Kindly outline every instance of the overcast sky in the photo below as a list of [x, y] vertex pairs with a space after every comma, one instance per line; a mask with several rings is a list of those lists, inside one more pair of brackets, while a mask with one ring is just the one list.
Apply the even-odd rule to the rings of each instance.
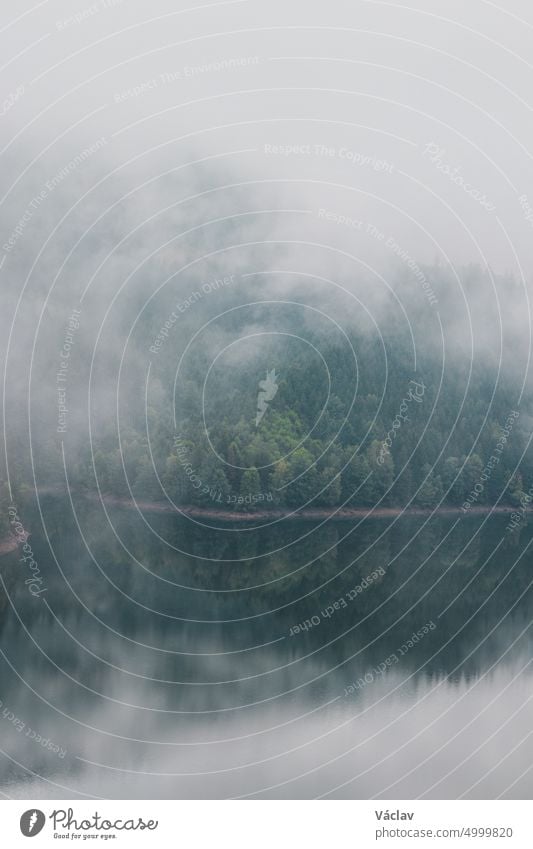
[[[514, 359], [518, 339], [522, 355], [516, 372], [528, 371], [530, 347], [530, 306], [527, 292], [533, 277], [532, 97], [533, 87], [533, 13], [526, 3], [513, 0], [502, 10], [493, 2], [421, 2], [409, 8], [398, 2], [329, 2], [235, 0], [177, 5], [171, 0], [77, 3], [48, 0], [14, 10], [2, 27], [0, 213], [1, 340], [6, 353], [9, 331], [9, 384], [16, 393], [28, 378], [42, 389], [34, 368], [50, 362], [51, 385], [73, 308], [82, 310], [82, 335], [103, 355], [98, 410], [113, 409], [116, 386], [109, 365], [127, 350], [135, 375], [146, 372], [150, 353], [139, 363], [128, 338], [153, 302], [157, 322], [163, 325], [172, 299], [184, 301], [203, 280], [235, 274], [247, 298], [268, 291], [277, 297], [317, 295], [325, 309], [341, 286], [353, 290], [341, 312], [344, 322], [365, 315], [378, 328], [381, 306], [392, 306], [401, 324], [412, 320], [428, 338], [445, 339], [449, 352], [468, 356], [473, 345], [498, 363], [504, 347]], [[411, 274], [423, 321], [408, 315], [389, 295], [399, 272]], [[471, 262], [514, 277], [519, 286], [503, 293], [489, 274], [486, 286], [468, 291], [466, 266]], [[447, 310], [441, 279], [438, 303], [433, 303], [418, 264], [446, 265]], [[202, 325], [204, 311], [196, 308], [193, 319]]]
[[[320, 3], [247, 0], [212, 3], [166, 0], [152, 2], [99, 0], [94, 3], [48, 0], [7, 10], [0, 34], [3, 48], [1, 138], [4, 161], [10, 167], [2, 170], [3, 234], [9, 236], [37, 190], [83, 149], [105, 140], [78, 170], [90, 183], [118, 167], [129, 190], [156, 174], [211, 156], [215, 183], [279, 180], [268, 188], [260, 182], [254, 191], [258, 209], [270, 205], [303, 210], [302, 229], [312, 240], [342, 245], [364, 259], [379, 263], [391, 238], [418, 261], [487, 262], [497, 270], [531, 275], [533, 222], [532, 153], [533, 13], [527, 2], [438, 2], [339, 2]], [[52, 222], [69, 182], [64, 180], [34, 217]], [[265, 231], [283, 229], [279, 214], [265, 218]], [[239, 200], [227, 191], [226, 213], [239, 212]], [[191, 176], [190, 165], [179, 172], [183, 186]], [[25, 236], [24, 252], [39, 248]], [[349, 216], [355, 223], [338, 223], [336, 216]]]

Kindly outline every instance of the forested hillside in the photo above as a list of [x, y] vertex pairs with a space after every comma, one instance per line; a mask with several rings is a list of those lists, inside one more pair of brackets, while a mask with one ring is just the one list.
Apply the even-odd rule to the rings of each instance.
[[[20, 484], [65, 485], [125, 497], [226, 510], [288, 509], [414, 505], [427, 508], [443, 504], [471, 509], [482, 504], [520, 505], [533, 483], [533, 462], [528, 446], [532, 427], [530, 378], [521, 364], [519, 335], [505, 333], [506, 312], [498, 316], [471, 308], [469, 334], [458, 322], [450, 276], [437, 266], [424, 272], [438, 296], [438, 310], [426, 303], [411, 276], [399, 273], [390, 302], [375, 300], [371, 309], [357, 309], [344, 292], [325, 301], [322, 292], [304, 288], [274, 294], [264, 285], [252, 300], [243, 282], [191, 300], [173, 322], [163, 323], [174, 301], [170, 298], [141, 312], [124, 356], [110, 349], [92, 365], [90, 419], [84, 422], [88, 380], [83, 370], [89, 363], [90, 335], [78, 337], [78, 361], [73, 361], [71, 376], [81, 388], [78, 399], [71, 394], [69, 417], [80, 416], [67, 434], [59, 434], [49, 408], [44, 406], [39, 428], [32, 428], [33, 467], [24, 444], [24, 434], [15, 429], [10, 436], [10, 474]], [[463, 272], [462, 283], [471, 304], [482, 304], [488, 282], [486, 273], [472, 267]], [[502, 305], [511, 304], [516, 282], [499, 280]], [[117, 394], [99, 395], [99, 386], [112, 383], [120, 366]], [[131, 327], [131, 316], [125, 312], [118, 336]], [[69, 461], [65, 472], [63, 449]]]

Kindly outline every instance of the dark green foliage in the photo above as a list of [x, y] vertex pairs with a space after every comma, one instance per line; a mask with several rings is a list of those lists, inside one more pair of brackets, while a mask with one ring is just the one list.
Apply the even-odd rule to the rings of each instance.
[[[132, 391], [124, 392], [119, 421], [96, 421], [91, 444], [76, 433], [73, 441], [84, 447], [68, 454], [69, 484], [120, 496], [148, 500], [169, 500], [179, 505], [251, 512], [266, 509], [284, 509], [388, 506], [429, 508], [447, 506], [519, 505], [533, 485], [533, 460], [528, 444], [533, 424], [531, 392], [521, 394], [522, 380], [518, 335], [510, 324], [502, 348], [491, 348], [490, 321], [498, 328], [500, 317], [473, 311], [474, 331], [482, 341], [472, 357], [468, 323], [459, 309], [452, 278], [439, 268], [425, 270], [439, 294], [439, 321], [409, 281], [398, 280], [397, 290], [411, 322], [406, 325], [397, 309], [380, 304], [379, 331], [333, 300], [326, 305], [344, 327], [347, 336], [294, 306], [276, 312], [276, 307], [256, 305], [250, 311], [228, 310], [226, 319], [205, 333], [176, 378], [176, 360], [194, 329], [184, 324], [154, 359], [147, 410], [137, 371], [130, 376]], [[40, 485], [62, 483], [64, 475], [59, 445], [36, 433], [36, 475]], [[468, 295], [483, 302], [486, 278], [478, 268], [465, 269], [462, 282]], [[13, 479], [32, 483], [32, 469], [22, 448], [12, 452]], [[269, 372], [276, 375], [276, 391], [257, 421], [259, 388]], [[136, 326], [139, 359], [145, 355], [153, 339], [153, 320]], [[247, 291], [236, 286], [225, 294], [225, 308], [247, 302]], [[212, 306], [207, 298], [189, 314], [202, 327]], [[501, 433], [513, 410], [520, 410], [503, 442]], [[503, 305], [505, 285], [513, 295], [512, 282], [499, 281]], [[220, 351], [239, 352], [243, 352], [226, 361]], [[17, 444], [17, 431], [9, 444]]]

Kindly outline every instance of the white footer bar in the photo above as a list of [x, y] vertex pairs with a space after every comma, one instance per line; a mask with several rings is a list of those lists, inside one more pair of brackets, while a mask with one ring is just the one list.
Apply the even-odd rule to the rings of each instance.
[[[527, 801], [232, 801], [163, 801], [143, 800], [90, 802], [84, 801], [9, 801], [0, 802], [1, 845], [6, 847], [23, 846], [45, 847], [77, 844], [103, 846], [185, 847], [189, 849], [218, 847], [236, 849], [365, 849], [369, 847], [408, 847], [412, 849], [489, 846], [505, 849], [532, 849], [531, 803]], [[35, 837], [34, 845], [27, 842]]]

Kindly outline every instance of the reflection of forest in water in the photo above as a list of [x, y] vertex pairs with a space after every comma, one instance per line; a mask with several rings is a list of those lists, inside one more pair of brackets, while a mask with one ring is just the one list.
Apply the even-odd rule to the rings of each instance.
[[[82, 537], [66, 504], [51, 498], [44, 501], [43, 510], [50, 546], [39, 528], [38, 514], [26, 508], [25, 523], [33, 529], [32, 545], [47, 585], [46, 600], [33, 598], [24, 585], [16, 554], [1, 559], [2, 576], [12, 603], [1, 592], [0, 661], [3, 705], [69, 752], [63, 761], [32, 743], [4, 722], [0, 724], [3, 750], [15, 760], [1, 762], [0, 781], [17, 796], [58, 798], [58, 789], [122, 798], [227, 796], [253, 792], [343, 753], [394, 721], [399, 740], [428, 725], [427, 753], [502, 694], [506, 701], [496, 706], [492, 724], [475, 723], [469, 737], [472, 746], [486, 740], [506, 715], [527, 709], [528, 676], [507, 693], [508, 683], [532, 655], [527, 628], [531, 618], [529, 526], [506, 535], [506, 518], [431, 519], [424, 517], [316, 524], [297, 520], [243, 533], [234, 524], [223, 531], [210, 531], [179, 518], [150, 515], [151, 530], [130, 510], [113, 510], [113, 531], [96, 505], [77, 504]], [[391, 746], [382, 741], [326, 778], [290, 786], [286, 795], [314, 796], [357, 771], [363, 754], [368, 769]], [[431, 620], [438, 625], [370, 686], [346, 698], [343, 688], [375, 668]], [[382, 788], [406, 767], [401, 757], [392, 768], [345, 791], [363, 797]], [[322, 612], [380, 567], [386, 572], [327, 619]], [[144, 779], [141, 770], [161, 771], [200, 775], [193, 779]], [[240, 765], [275, 757], [271, 769], [241, 775]], [[430, 785], [423, 778], [400, 786], [404, 799]], [[297, 740], [314, 747], [304, 757], [288, 755]], [[313, 619], [320, 624], [291, 637], [292, 626]], [[465, 785], [488, 770], [475, 760]], [[93, 764], [113, 764], [131, 773], [109, 772]], [[454, 783], [440, 787], [435, 796], [457, 793]], [[447, 773], [448, 761], [433, 767], [434, 776]], [[506, 752], [516, 742], [496, 735]], [[487, 784], [482, 791], [490, 797], [500, 785]], [[33, 782], [33, 772], [56, 783]], [[523, 766], [512, 761], [511, 776]], [[528, 721], [514, 728], [529, 731]], [[475, 684], [465, 703], [462, 695]], [[227, 766], [232, 776], [220, 779]]]
[[[310, 654], [328, 669], [358, 653], [357, 667], [378, 663], [428, 621], [439, 624], [406, 662], [415, 668], [423, 664], [427, 673], [449, 674], [456, 670], [473, 673], [496, 652], [501, 638], [498, 621], [507, 612], [505, 627], [520, 630], [527, 621], [530, 609], [530, 529], [525, 527], [510, 535], [505, 532], [506, 518], [408, 518], [317, 524], [302, 521], [280, 522], [257, 531], [232, 525], [217, 532], [179, 518], [149, 515], [148, 520], [155, 533], [136, 514], [126, 510], [112, 510], [113, 530], [98, 507], [83, 504], [77, 513], [86, 547], [64, 503], [50, 498], [43, 503], [46, 527], [54, 557], [39, 533], [31, 538], [47, 580], [46, 600], [59, 620], [90, 643], [103, 641], [109, 654], [116, 644], [124, 651], [124, 641], [112, 631], [134, 640], [150, 633], [149, 645], [165, 647], [169, 639], [179, 651], [185, 642], [192, 652], [238, 652], [240, 676], [246, 674], [247, 664], [261, 665], [261, 651], [245, 652], [250, 647], [270, 643], [282, 661]], [[17, 609], [31, 631], [47, 643], [47, 629], [57, 630], [50, 612], [29, 595], [17, 576], [16, 557], [3, 557], [3, 573]], [[164, 656], [136, 648], [134, 665], [139, 673], [163, 665], [167, 679], [173, 668], [180, 680], [194, 680], [198, 665], [172, 655]], [[329, 618], [320, 615], [324, 608], [347, 593], [380, 566], [386, 573]], [[82, 661], [72, 642], [61, 642], [62, 663], [68, 668]], [[2, 630], [4, 635], [19, 628], [2, 594]], [[319, 615], [320, 624], [289, 638], [291, 627]], [[352, 678], [349, 665], [341, 674]]]

